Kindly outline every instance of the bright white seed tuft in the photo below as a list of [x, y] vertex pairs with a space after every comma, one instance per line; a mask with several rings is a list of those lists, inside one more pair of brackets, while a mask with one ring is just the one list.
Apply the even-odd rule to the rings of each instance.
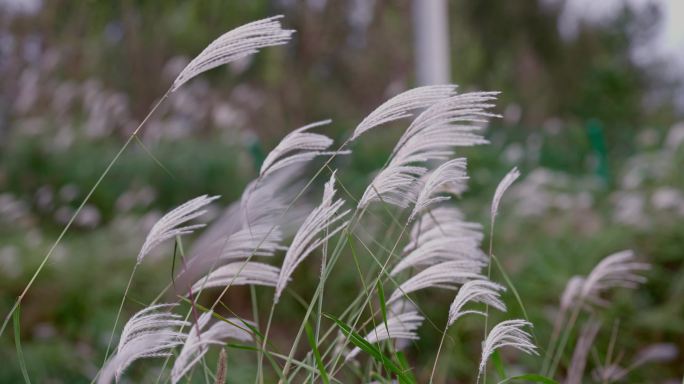
[[379, 172], [372, 182], [365, 191], [359, 202], [359, 208], [363, 208], [375, 201], [380, 201], [403, 208], [407, 208], [416, 198], [418, 192], [416, 186], [417, 181], [427, 172], [427, 168], [418, 166], [400, 165], [390, 163], [390, 165]]
[[419, 109], [426, 108], [443, 99], [454, 95], [456, 91], [456, 85], [431, 85], [411, 89], [393, 97], [381, 105], [368, 115], [356, 128], [352, 136], [351, 140], [355, 140], [361, 135], [371, 129], [389, 122], [413, 116], [412, 111]]
[[454, 147], [479, 145], [489, 143], [478, 132], [482, 125], [487, 123], [489, 118], [498, 116], [486, 111], [495, 105], [489, 102], [496, 99], [497, 92], [473, 92], [447, 98], [431, 106], [417, 117], [401, 137], [394, 149], [388, 165], [377, 174], [360, 199], [358, 206], [362, 208], [374, 201], [381, 201], [404, 208], [416, 201], [418, 180], [428, 171], [426, 167], [418, 165], [437, 160], [446, 160], [452, 155]]
[[[474, 243], [474, 249], [462, 250], [461, 253], [468, 255], [480, 254], [475, 257], [486, 261], [487, 257], [479, 248], [483, 237], [481, 224], [477, 223], [464, 221], [464, 216], [459, 209], [453, 206], [439, 206], [422, 214], [418, 220], [414, 223], [411, 229], [410, 240], [402, 252], [406, 253], [412, 251], [426, 243], [436, 240], [443, 240], [445, 236], [455, 239], [471, 239]], [[456, 248], [455, 252], [459, 252]]]
[[180, 226], [202, 215], [207, 212], [203, 208], [213, 201], [219, 198], [219, 196], [208, 197], [206, 194], [188, 201], [169, 212], [156, 222], [148, 234], [144, 243], [137, 257], [137, 263], [141, 263], [146, 255], [159, 244], [168, 239], [192, 233], [194, 230], [205, 226], [205, 224], [197, 224], [184, 226]]
[[479, 273], [486, 264], [478, 247], [479, 243], [470, 238], [464, 237], [446, 237], [442, 238], [437, 238], [423, 243], [417, 248], [405, 254], [402, 258], [395, 266], [390, 273], [391, 276], [395, 276], [401, 272], [409, 268], [419, 268], [433, 265], [445, 262], [453, 262], [455, 267], [457, 265], [459, 270], [468, 272]]
[[344, 199], [339, 199], [335, 200], [335, 172], [333, 172], [330, 179], [325, 185], [322, 203], [311, 212], [300, 227], [295, 236], [285, 256], [276, 287], [274, 301], [277, 302], [280, 297], [296, 267], [312, 252], [331, 237], [341, 230], [348, 223], [337, 224], [349, 213], [349, 209], [340, 213], [339, 211], [344, 203]]
[[220, 258], [222, 260], [227, 260], [246, 259], [253, 256], [269, 257], [274, 255], [276, 251], [286, 249], [286, 247], [280, 245], [282, 241], [282, 233], [277, 225], [262, 224], [258, 224], [238, 231], [229, 236], [227, 241], [223, 240], [222, 248]]
[[448, 322], [449, 327], [459, 318], [467, 314], [478, 314], [484, 316], [488, 316], [485, 312], [474, 310], [463, 310], [466, 304], [471, 303], [483, 303], [504, 312], [506, 311], [506, 307], [500, 297], [498, 292], [505, 291], [505, 287], [487, 280], [472, 280], [465, 283], [459, 290], [455, 298], [450, 307]]
[[194, 77], [206, 71], [250, 55], [257, 53], [261, 48], [285, 44], [289, 41], [294, 31], [282, 29], [279, 19], [283, 16], [275, 16], [269, 18], [252, 22], [236, 28], [222, 35], [211, 43], [182, 70], [175, 80], [170, 90], [172, 92]]
[[345, 154], [349, 151], [333, 152], [324, 151], [332, 145], [333, 140], [326, 136], [321, 134], [306, 132], [313, 128], [329, 124], [332, 120], [324, 120], [307, 125], [297, 129], [286, 135], [274, 149], [267, 156], [262, 165], [260, 172], [260, 177], [264, 177], [276, 171], [297, 163], [307, 162], [320, 155], [333, 154]]
[[492, 201], [491, 210], [491, 218], [493, 222], [498, 212], [498, 209], [501, 199], [506, 191], [521, 174], [515, 166], [511, 171], [508, 172], [505, 176], [500, 182], [497, 187]]
[[174, 307], [174, 304], [162, 304], [148, 307], [135, 314], [124, 327], [116, 353], [109, 359], [100, 373], [98, 384], [111, 383], [113, 379], [118, 382], [125, 369], [136, 360], [143, 358], [170, 356], [173, 348], [182, 344], [185, 336], [175, 328], [190, 325], [178, 315], [162, 311]]
[[537, 355], [536, 346], [532, 343], [530, 334], [522, 328], [529, 326], [530, 328], [532, 324], [523, 320], [516, 319], [502, 322], [493, 327], [483, 344], [483, 349], [480, 363], [478, 377], [482, 375], [486, 367], [487, 362], [492, 354], [497, 350], [503, 347], [512, 347], [529, 354]]
[[188, 333], [184, 344], [179, 355], [176, 359], [171, 374], [171, 380], [173, 384], [178, 383], [189, 371], [207, 353], [209, 346], [214, 345], [220, 346], [225, 345], [227, 339], [234, 339], [239, 341], [248, 342], [252, 340], [252, 334], [249, 328], [242, 319], [234, 318], [230, 318], [215, 322], [209, 326], [213, 312], [205, 312], [199, 318], [196, 324], [191, 327]]
[[480, 274], [463, 269], [463, 263], [459, 261], [448, 261], [431, 266], [418, 273], [407, 280], [394, 290], [387, 302], [388, 304], [400, 298], [409, 293], [423, 289], [435, 287], [447, 289], [455, 289], [460, 285], [470, 280], [479, 279], [483, 278]]
[[465, 182], [468, 178], [466, 171], [466, 158], [457, 158], [444, 163], [437, 168], [427, 176], [417, 197], [415, 205], [409, 219], [410, 222], [419, 214], [427, 210], [432, 206], [443, 201], [449, 200], [450, 196], [442, 196], [438, 194], [450, 191], [463, 191]]
[[202, 278], [193, 285], [192, 290], [197, 291], [208, 288], [232, 286], [237, 285], [252, 285], [275, 286], [278, 280], [280, 270], [276, 267], [263, 263], [247, 261], [240, 261], [221, 266]]

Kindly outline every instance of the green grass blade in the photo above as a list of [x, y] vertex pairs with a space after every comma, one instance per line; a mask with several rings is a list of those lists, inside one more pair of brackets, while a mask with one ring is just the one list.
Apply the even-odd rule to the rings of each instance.
[[501, 273], [506, 283], [509, 287], [521, 309], [525, 320], [530, 321], [527, 312], [520, 296], [512, 281], [506, 272], [496, 256], [492, 254], [492, 258], [494, 261], [497, 267]]
[[417, 380], [413, 374], [412, 370], [404, 353], [402, 352], [397, 352], [396, 355], [401, 368], [410, 380], [411, 383], [417, 383]]
[[308, 322], [305, 325], [305, 329], [309, 343], [312, 349], [315, 359], [316, 364], [319, 370], [322, 379], [325, 384], [329, 384], [329, 379], [328, 374], [322, 361], [322, 359], [316, 343], [312, 328]]
[[17, 355], [18, 360], [19, 364], [25, 383], [30, 384], [30, 381], [21, 345], [20, 336], [20, 307], [17, 307], [16, 311], [13, 314], [13, 318], [14, 336]]
[[379, 278], [376, 285], [379, 297], [381, 311], [382, 317], [386, 327], [387, 327], [387, 316], [386, 303], [384, 291], [382, 283]]
[[505, 371], [504, 365], [498, 350], [492, 354], [492, 362], [498, 375], [500, 379], [501, 380], [505, 380], [507, 377]]
[[412, 384], [411, 380], [401, 368], [393, 361], [382, 353], [378, 347], [368, 342], [362, 336], [355, 332], [345, 323], [333, 316], [328, 314], [323, 315], [337, 323], [336, 324], [349, 340], [356, 346], [367, 353], [383, 366], [386, 370], [395, 374], [400, 383]]

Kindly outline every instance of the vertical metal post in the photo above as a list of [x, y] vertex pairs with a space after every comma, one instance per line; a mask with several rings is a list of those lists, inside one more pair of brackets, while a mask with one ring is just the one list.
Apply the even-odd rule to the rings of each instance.
[[413, 0], [414, 46], [416, 74], [417, 85], [444, 84], [450, 82], [450, 60], [447, 0]]

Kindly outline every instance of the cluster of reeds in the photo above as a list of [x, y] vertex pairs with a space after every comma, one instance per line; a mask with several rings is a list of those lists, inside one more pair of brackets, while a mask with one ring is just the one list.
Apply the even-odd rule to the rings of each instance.
[[[531, 355], [539, 355], [528, 319], [507, 319], [490, 327], [486, 319], [491, 309], [506, 313], [502, 295], [509, 290], [520, 300], [511, 281], [506, 277], [507, 287], [491, 280], [492, 267], [502, 268], [493, 253], [492, 237], [498, 206], [506, 190], [520, 175], [515, 167], [500, 183], [492, 200], [488, 253], [482, 250], [483, 226], [466, 220], [451, 199], [466, 190], [468, 178], [466, 158], [454, 158], [455, 148], [487, 144], [481, 130], [495, 115], [492, 111], [498, 92], [459, 92], [453, 84], [419, 87], [397, 95], [375, 109], [354, 129], [352, 136], [335, 149], [331, 138], [312, 131], [331, 122], [323, 120], [292, 131], [268, 154], [257, 177], [234, 203], [181, 255], [181, 268], [173, 282], [180, 298], [170, 303], [153, 302], [130, 318], [120, 332], [117, 348], [110, 351], [134, 272], [153, 248], [173, 240], [182, 249], [181, 238], [206, 226], [198, 220], [218, 197], [198, 196], [167, 213], [153, 226], [140, 250], [113, 327], [104, 362], [95, 380], [100, 383], [118, 381], [132, 363], [141, 358], [165, 358], [161, 381], [182, 382], [200, 370], [209, 382], [225, 382], [227, 371], [226, 345], [240, 345], [255, 352], [257, 382], [276, 376], [281, 382], [302, 381], [340, 382], [341, 372], [348, 368], [347, 379], [411, 382], [417, 381], [402, 350], [419, 338], [418, 331], [426, 318], [419, 303], [412, 299], [412, 292], [429, 289], [444, 289], [456, 292], [448, 311], [429, 381], [434, 379], [447, 330], [465, 316], [482, 316], [484, 333], [479, 368], [472, 379], [486, 381], [488, 363], [494, 356], [498, 371], [502, 368], [497, 350], [507, 346]], [[618, 287], [634, 287], [645, 280], [641, 273], [649, 266], [636, 260], [629, 250], [606, 257], [588, 276], [572, 278], [562, 296], [554, 331], [540, 373], [517, 376], [520, 381], [553, 382], [573, 328], [584, 313], [593, 313], [597, 307], [608, 305], [603, 292]], [[215, 40], [183, 70], [160, 101], [202, 72], [257, 52], [261, 48], [287, 43], [294, 31], [282, 29], [278, 16], [238, 27]], [[339, 183], [334, 158], [351, 155], [354, 142], [382, 125], [404, 119], [412, 119], [387, 160], [358, 200]], [[322, 259], [318, 285], [308, 301], [303, 302], [306, 311], [298, 330], [293, 329], [290, 352], [276, 350], [268, 340], [280, 298], [289, 294], [303, 300], [288, 287], [298, 266], [314, 255]], [[325, 289], [341, 256], [354, 251], [357, 243], [367, 250], [375, 266], [363, 278], [363, 291], [342, 298], [351, 302], [343, 313], [331, 314], [324, 312]], [[274, 291], [267, 317], [261, 308], [253, 308], [254, 318], [222, 315], [222, 308], [216, 308], [231, 288], [239, 285], [272, 287]], [[589, 350], [600, 326], [592, 317], [584, 325], [567, 372], [567, 382], [581, 382]], [[393, 218], [386, 229], [386, 242], [366, 236], [365, 219], [381, 209]], [[321, 200], [313, 209], [303, 199], [319, 177], [326, 177]], [[627, 371], [613, 363], [594, 373], [607, 380], [620, 378]], [[216, 369], [200, 363], [211, 348], [222, 349]], [[311, 161], [319, 157], [325, 163], [303, 183]], [[213, 304], [202, 307], [200, 299], [209, 290], [217, 290]], [[637, 359], [636, 365], [663, 357], [662, 349]], [[305, 335], [309, 352], [302, 356], [297, 353]], [[144, 124], [144, 120], [117, 156], [115, 162]], [[16, 310], [31, 284], [27, 285], [12, 311]], [[176, 312], [188, 305], [185, 314]]]

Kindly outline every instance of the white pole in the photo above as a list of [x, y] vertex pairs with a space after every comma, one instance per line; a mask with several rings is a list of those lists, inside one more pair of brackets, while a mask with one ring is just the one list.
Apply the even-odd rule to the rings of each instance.
[[445, 84], [450, 82], [450, 60], [447, 0], [413, 0], [414, 42], [416, 73], [416, 78], [418, 85]]

